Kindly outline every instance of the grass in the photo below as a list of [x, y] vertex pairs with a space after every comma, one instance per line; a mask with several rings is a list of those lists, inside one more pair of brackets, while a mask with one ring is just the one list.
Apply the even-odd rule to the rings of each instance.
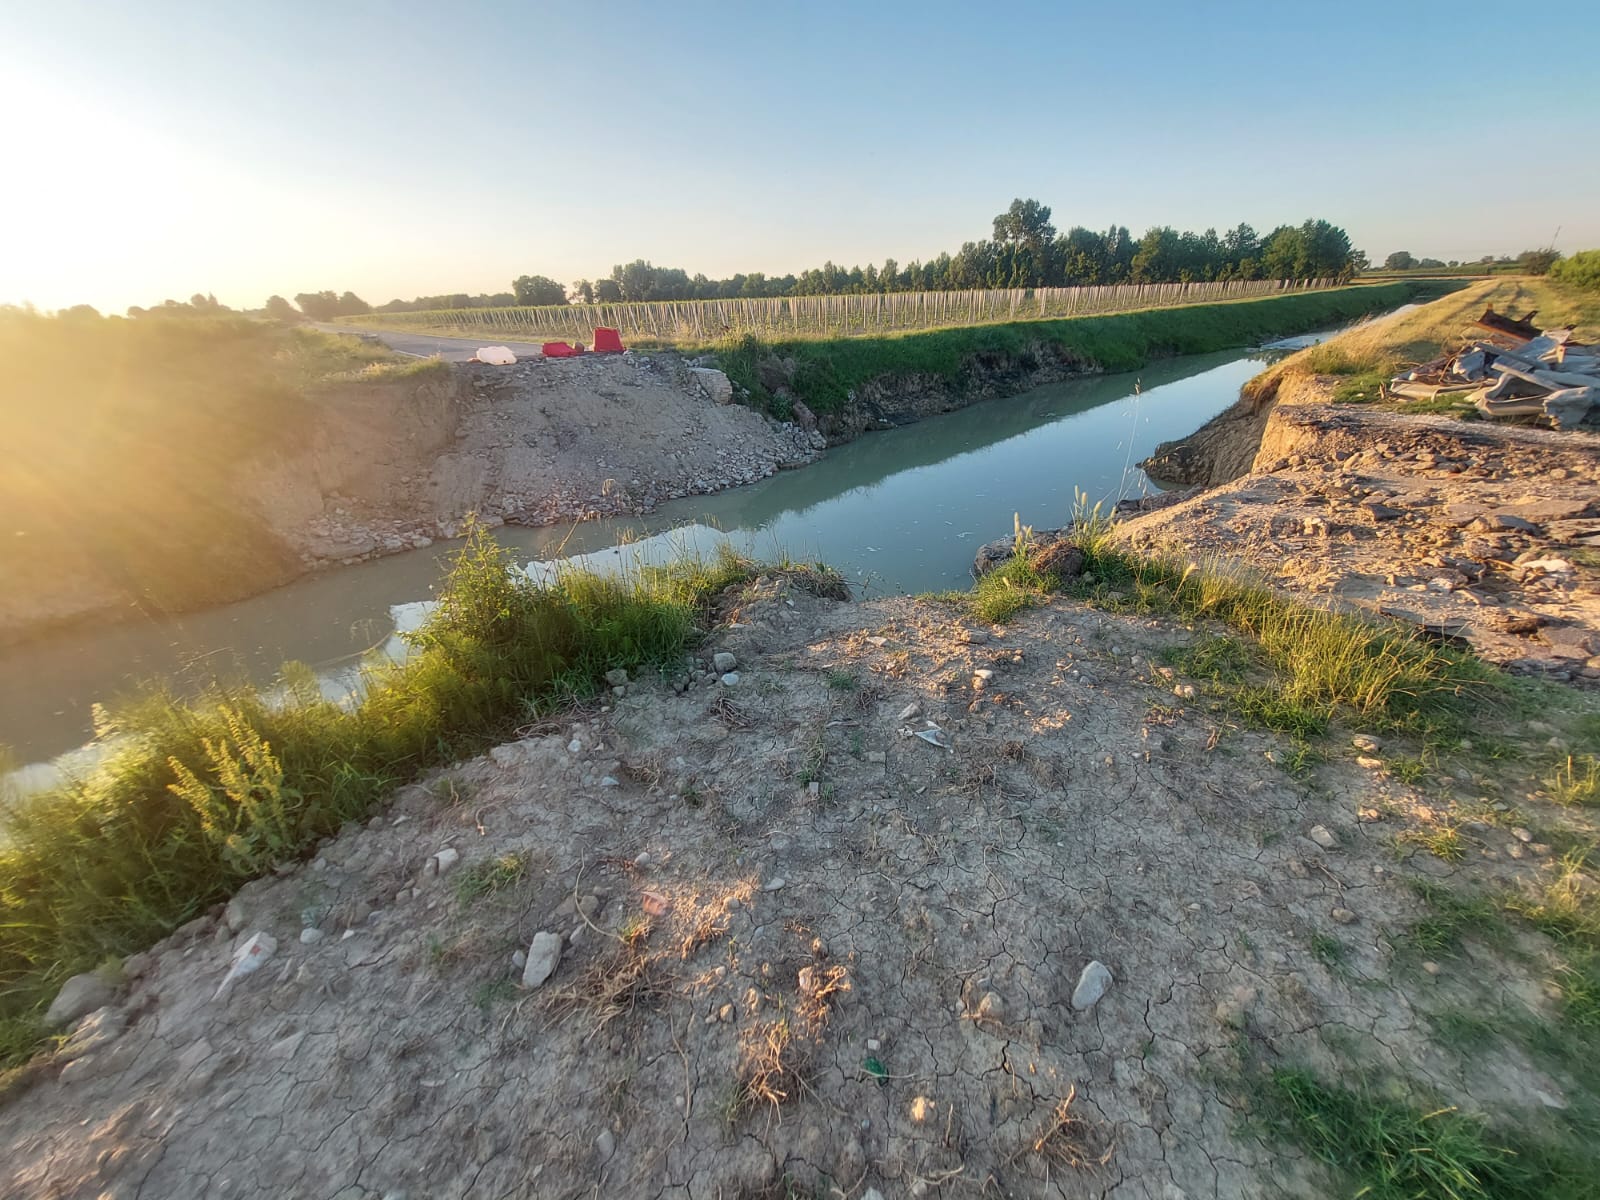
[[1422, 958], [1450, 957], [1458, 953], [1467, 937], [1477, 936], [1493, 942], [1504, 937], [1504, 924], [1499, 911], [1491, 900], [1454, 891], [1442, 885], [1426, 880], [1415, 880], [1412, 887], [1432, 911], [1411, 927], [1402, 940], [1405, 949]]
[[1282, 1068], [1272, 1071], [1256, 1090], [1255, 1111], [1276, 1134], [1295, 1142], [1347, 1183], [1340, 1193], [1368, 1200], [1566, 1200], [1592, 1196], [1596, 1164], [1580, 1152], [1495, 1129], [1482, 1119], [1442, 1106], [1361, 1081], [1355, 1087], [1326, 1083], [1304, 1069]]
[[510, 853], [465, 867], [456, 874], [454, 888], [458, 903], [465, 905], [492, 898], [504, 891], [514, 888], [526, 874], [527, 866], [526, 855]]
[[1543, 781], [1551, 798], [1559, 804], [1588, 806], [1600, 804], [1600, 758], [1593, 754], [1571, 756]]
[[861, 337], [763, 339], [751, 333], [729, 338], [713, 347], [720, 365], [753, 405], [783, 415], [788, 403], [764, 384], [762, 367], [780, 366], [788, 380], [786, 392], [820, 415], [842, 411], [861, 390], [880, 382], [906, 378], [937, 379], [961, 394], [977, 390], [996, 369], [1030, 370], [1048, 361], [1076, 370], [1132, 371], [1156, 358], [1255, 345], [1274, 337], [1343, 321], [1397, 306], [1416, 294], [1415, 285], [1402, 283], [1291, 294], [1267, 299], [1191, 305], [1113, 315], [1030, 321]]
[[[322, 700], [303, 672], [286, 672], [292, 702], [272, 704], [249, 692], [218, 692], [190, 704], [159, 691], [99, 718], [106, 755], [91, 772], [51, 790], [15, 799], [0, 809], [0, 1046], [12, 1062], [37, 1043], [37, 1015], [66, 977], [143, 948], [277, 864], [304, 856], [322, 838], [373, 811], [393, 787], [425, 769], [478, 751], [529, 720], [596, 693], [608, 668], [677, 665], [717, 591], [748, 574], [748, 566], [729, 555], [615, 578], [567, 570], [548, 588], [529, 583], [482, 528], [473, 526], [442, 587], [438, 608], [412, 640], [414, 653], [406, 663], [369, 669], [363, 701], [350, 711]], [[462, 899], [491, 894], [515, 882], [522, 865], [498, 860], [463, 874]]]
[[[1339, 377], [1333, 396], [1335, 402], [1374, 402], [1382, 399], [1380, 386], [1399, 372], [1460, 347], [1486, 333], [1472, 323], [1488, 307], [1518, 315], [1537, 309], [1542, 325], [1577, 324], [1580, 338], [1586, 342], [1600, 335], [1600, 296], [1543, 278], [1519, 276], [1499, 278], [1473, 284], [1408, 313], [1357, 327], [1287, 358], [1246, 384], [1244, 397], [1261, 401], [1270, 400], [1285, 381], [1295, 376], [1330, 375]], [[1447, 399], [1433, 404], [1405, 403], [1404, 411], [1451, 411], [1458, 403]]]

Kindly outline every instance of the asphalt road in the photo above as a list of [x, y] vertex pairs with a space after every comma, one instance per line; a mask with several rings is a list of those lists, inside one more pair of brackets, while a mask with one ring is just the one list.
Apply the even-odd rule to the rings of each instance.
[[479, 347], [489, 345], [504, 345], [520, 358], [541, 353], [542, 343], [495, 340], [477, 340], [378, 330], [364, 330], [350, 325], [313, 323], [314, 328], [336, 334], [359, 334], [376, 338], [397, 352], [416, 357], [431, 357], [436, 355], [447, 361], [460, 362], [471, 360]]

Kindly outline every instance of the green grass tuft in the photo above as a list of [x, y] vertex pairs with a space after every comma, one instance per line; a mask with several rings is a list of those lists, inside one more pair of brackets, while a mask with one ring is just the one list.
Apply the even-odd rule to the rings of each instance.
[[1348, 1181], [1349, 1189], [1339, 1193], [1374, 1200], [1570, 1200], [1593, 1195], [1595, 1163], [1581, 1161], [1573, 1152], [1507, 1135], [1452, 1107], [1420, 1106], [1364, 1086], [1355, 1088], [1326, 1084], [1305, 1070], [1274, 1070], [1261, 1089], [1258, 1106], [1269, 1125]]

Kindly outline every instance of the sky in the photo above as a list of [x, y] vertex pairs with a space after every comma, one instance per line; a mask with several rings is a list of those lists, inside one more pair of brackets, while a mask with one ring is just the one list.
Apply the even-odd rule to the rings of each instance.
[[1056, 226], [1272, 227], [1316, 216], [1338, 223], [1377, 262], [1393, 251], [1464, 261], [1554, 243], [1565, 252], [1600, 246], [1600, 157], [1581, 152], [1600, 110], [1600, 71], [1545, 62], [1537, 71], [1499, 65], [1492, 31], [1505, 28], [1504, 4], [1394, 0], [1323, 5], [1145, 0], [1141, 3], [747, 3], [307, 2], [0, 0], [0, 303], [92, 304], [109, 313], [207, 291], [233, 307], [258, 307], [269, 294], [349, 288], [373, 303], [440, 292], [504, 292], [517, 274], [593, 279], [634, 258], [717, 276], [928, 258], [990, 234], [992, 218], [1020, 195], [1051, 205]]

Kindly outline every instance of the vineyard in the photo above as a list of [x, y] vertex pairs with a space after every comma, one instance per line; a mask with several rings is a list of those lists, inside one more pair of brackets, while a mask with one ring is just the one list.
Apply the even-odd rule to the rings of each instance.
[[589, 341], [596, 326], [618, 329], [625, 340], [681, 344], [710, 342], [731, 334], [751, 333], [767, 339], [830, 338], [1111, 313], [1210, 302], [1267, 297], [1336, 286], [1333, 280], [1313, 281], [1243, 281], [1131, 284], [1088, 287], [935, 292], [903, 292], [526, 307], [460, 309], [375, 314], [339, 319], [353, 325], [439, 335], [538, 341], [548, 339]]

